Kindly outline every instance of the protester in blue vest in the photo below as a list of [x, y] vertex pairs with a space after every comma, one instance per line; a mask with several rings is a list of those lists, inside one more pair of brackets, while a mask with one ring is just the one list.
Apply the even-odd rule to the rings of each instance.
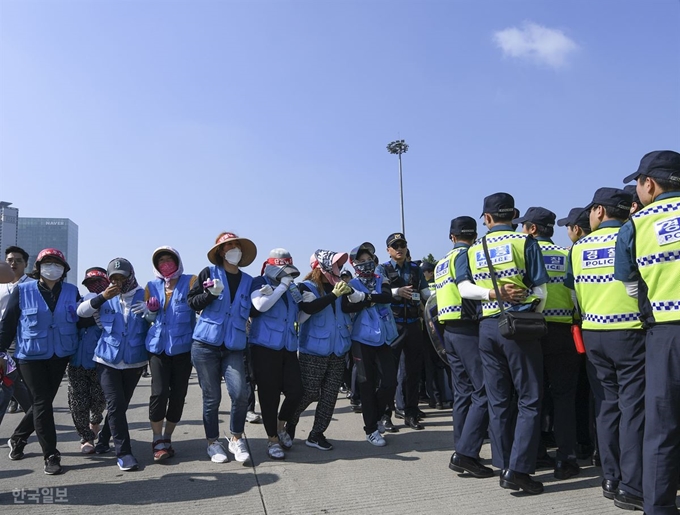
[[203, 397], [203, 422], [208, 445], [207, 452], [212, 462], [221, 463], [229, 461], [226, 451], [219, 439], [219, 427], [218, 412], [221, 399], [221, 381], [223, 377], [231, 400], [229, 451], [234, 455], [237, 462], [246, 463], [250, 458], [245, 442], [242, 437], [248, 408], [248, 392], [244, 359], [246, 344], [246, 324], [251, 312], [251, 291], [252, 277], [238, 269], [253, 263], [258, 250], [253, 242], [228, 231], [217, 236], [215, 243], [208, 253], [208, 259], [213, 265], [203, 269], [188, 296], [190, 308], [200, 313], [194, 332], [191, 352], [193, 364], [196, 370]]
[[[102, 332], [98, 318], [93, 317], [87, 318], [81, 318], [78, 323], [79, 342], [78, 349], [71, 359], [67, 369], [68, 377], [68, 403], [75, 428], [81, 439], [81, 453], [86, 454], [91, 454], [95, 452], [94, 440], [100, 428], [106, 403], [102, 389], [98, 379], [94, 359], [94, 352]], [[89, 301], [104, 291], [110, 284], [106, 272], [103, 268], [94, 267], [86, 270], [84, 279], [82, 283], [89, 291], [82, 301]]]
[[[0, 325], [0, 353], [5, 352], [16, 336], [16, 347], [15, 358], [25, 382], [34, 399], [32, 407], [27, 411], [8, 442], [10, 449], [9, 459], [19, 460], [24, 457], [24, 448], [30, 435], [35, 431], [42, 449], [45, 462], [44, 472], [49, 475], [60, 474], [63, 470], [61, 466], [61, 456], [56, 446], [57, 438], [53, 412], [53, 403], [71, 355], [76, 352], [78, 345], [77, 315], [76, 311], [80, 296], [76, 287], [63, 281], [70, 268], [62, 252], [52, 247], [41, 251], [36, 258], [35, 269], [31, 274], [36, 281], [20, 283], [12, 292]], [[5, 360], [0, 360], [0, 372], [4, 373]]]
[[311, 271], [298, 286], [304, 297], [298, 308], [310, 317], [300, 317], [299, 360], [304, 391], [302, 399], [294, 415], [286, 426], [288, 435], [293, 440], [297, 423], [301, 414], [313, 402], [318, 401], [313, 426], [305, 443], [311, 447], [326, 451], [333, 448], [323, 434], [330, 424], [343, 376], [345, 365], [345, 356], [351, 345], [350, 335], [351, 323], [350, 316], [341, 310], [341, 297], [352, 293], [352, 288], [339, 278], [342, 267], [348, 258], [347, 253], [338, 253], [326, 250], [317, 250], [310, 258]]
[[196, 276], [184, 274], [182, 261], [178, 252], [172, 247], [164, 246], [155, 250], [152, 256], [153, 269], [156, 279], [148, 283], [145, 290], [145, 303], [139, 303], [139, 309], [145, 314], [148, 306], [150, 311], [148, 315], [155, 318], [146, 338], [146, 347], [149, 352], [149, 369], [152, 377], [149, 407], [149, 417], [153, 435], [152, 442], [153, 461], [161, 461], [175, 455], [171, 441], [172, 435], [182, 415], [192, 367], [191, 358], [192, 335], [195, 327], [196, 315], [188, 304], [188, 294], [196, 281]]
[[107, 274], [111, 284], [100, 294], [79, 306], [78, 312], [81, 317], [90, 317], [98, 313], [102, 329], [102, 333], [95, 349], [94, 356], [98, 376], [107, 404], [107, 414], [106, 421], [115, 445], [118, 467], [123, 471], [138, 470], [138, 462], [132, 453], [130, 436], [126, 414], [129, 404], [147, 361], [147, 352], [144, 344], [150, 323], [145, 313], [140, 313], [137, 304], [144, 301], [144, 289], [138, 285], [132, 264], [125, 258], [115, 258], [108, 264]]
[[[298, 339], [296, 323], [298, 315], [298, 304], [302, 299], [299, 291], [292, 281], [301, 274], [293, 264], [293, 260], [288, 250], [277, 248], [271, 251], [269, 257], [263, 265], [261, 276], [254, 279], [251, 288], [251, 300], [257, 313], [253, 312], [248, 341], [249, 341], [255, 381], [258, 388], [258, 394], [263, 422], [268, 438], [268, 456], [273, 459], [285, 459], [284, 449], [292, 448], [292, 441], [285, 429], [285, 424], [292, 417], [302, 398], [303, 389], [297, 353], [298, 347]], [[279, 405], [282, 392], [285, 397], [279, 411]]]
[[385, 446], [386, 442], [382, 435], [386, 430], [382, 417], [395, 394], [397, 371], [390, 344], [397, 336], [397, 328], [390, 307], [392, 296], [389, 282], [376, 273], [375, 248], [371, 243], [365, 242], [350, 252], [350, 261], [356, 272], [356, 277], [349, 281], [349, 285], [354, 288], [354, 293], [342, 298], [342, 306], [343, 312], [355, 313], [351, 334], [353, 355], [362, 402], [362, 413], [367, 441], [376, 446]]

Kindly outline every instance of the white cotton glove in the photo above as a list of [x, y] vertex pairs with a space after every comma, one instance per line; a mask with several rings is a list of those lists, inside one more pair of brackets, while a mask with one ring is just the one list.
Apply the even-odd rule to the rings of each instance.
[[286, 288], [290, 286], [290, 285], [293, 281], [293, 277], [289, 275], [288, 275], [286, 276], [285, 276], [280, 279], [280, 283], [284, 285]]
[[365, 293], [354, 289], [353, 293], [349, 294], [347, 297], [350, 303], [357, 303], [363, 301], [365, 298]]
[[311, 302], [315, 300], [317, 298], [316, 297], [313, 293], [308, 291], [304, 291], [302, 294], [302, 298], [303, 302]]
[[268, 296], [272, 294], [274, 290], [271, 285], [267, 284], [266, 284], [260, 288], [259, 291], [262, 295]]
[[210, 293], [215, 296], [219, 296], [222, 292], [224, 289], [224, 285], [219, 278], [217, 278], [209, 282], [213, 283], [206, 286], [206, 287], [209, 293]]
[[142, 317], [148, 314], [149, 313], [149, 309], [147, 307], [146, 302], [142, 301], [138, 301], [131, 306], [131, 311], [135, 314]]

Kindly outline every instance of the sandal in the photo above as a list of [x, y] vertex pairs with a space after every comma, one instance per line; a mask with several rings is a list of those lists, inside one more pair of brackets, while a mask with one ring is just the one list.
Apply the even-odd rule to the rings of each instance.
[[95, 447], [93, 443], [88, 441], [81, 444], [81, 453], [86, 454], [94, 454], [95, 452]]
[[268, 454], [271, 459], [280, 460], [285, 459], [285, 454], [280, 444], [269, 441], [268, 444]]
[[153, 442], [152, 446], [153, 454], [153, 458], [155, 462], [161, 461], [171, 457], [170, 453], [166, 448], [162, 447], [158, 449], [156, 447], [159, 445], [163, 445], [165, 441], [163, 440], [158, 440]]
[[170, 439], [167, 439], [163, 440], [163, 442], [166, 446], [166, 450], [168, 451], [170, 457], [174, 457], [175, 453], [175, 451], [172, 446], [171, 444], [171, 440]]

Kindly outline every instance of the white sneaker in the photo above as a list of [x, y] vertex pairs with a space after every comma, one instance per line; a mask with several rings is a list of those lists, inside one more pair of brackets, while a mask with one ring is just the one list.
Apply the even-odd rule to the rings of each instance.
[[248, 411], [246, 415], [246, 421], [249, 423], [254, 423], [252, 424], [260, 423], [261, 421], [261, 416], [257, 413], [253, 411]]
[[293, 445], [293, 442], [290, 436], [285, 429], [277, 432], [280, 443], [283, 448], [287, 450], [291, 449]]
[[368, 435], [366, 435], [366, 438], [368, 442], [375, 446], [382, 447], [386, 445], [386, 442], [378, 430], [377, 430], [372, 433]]
[[224, 448], [222, 444], [217, 440], [210, 444], [207, 449], [207, 452], [210, 457], [212, 462], [219, 463], [224, 463], [229, 461], [228, 457]]
[[269, 441], [268, 444], [268, 454], [270, 458], [277, 460], [281, 460], [285, 458], [285, 454], [280, 444]]
[[247, 448], [244, 438], [241, 438], [237, 440], [229, 439], [228, 449], [234, 456], [236, 461], [241, 463], [245, 463], [250, 459], [250, 455]]

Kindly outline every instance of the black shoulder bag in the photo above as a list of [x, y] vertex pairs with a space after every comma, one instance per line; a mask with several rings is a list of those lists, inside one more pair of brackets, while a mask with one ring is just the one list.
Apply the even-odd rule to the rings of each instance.
[[507, 339], [516, 340], [530, 340], [539, 339], [546, 335], [548, 331], [546, 320], [542, 313], [527, 311], [506, 311], [500, 293], [495, 270], [492, 263], [485, 235], [482, 239], [484, 251], [500, 311], [499, 322], [498, 320], [500, 334]]

